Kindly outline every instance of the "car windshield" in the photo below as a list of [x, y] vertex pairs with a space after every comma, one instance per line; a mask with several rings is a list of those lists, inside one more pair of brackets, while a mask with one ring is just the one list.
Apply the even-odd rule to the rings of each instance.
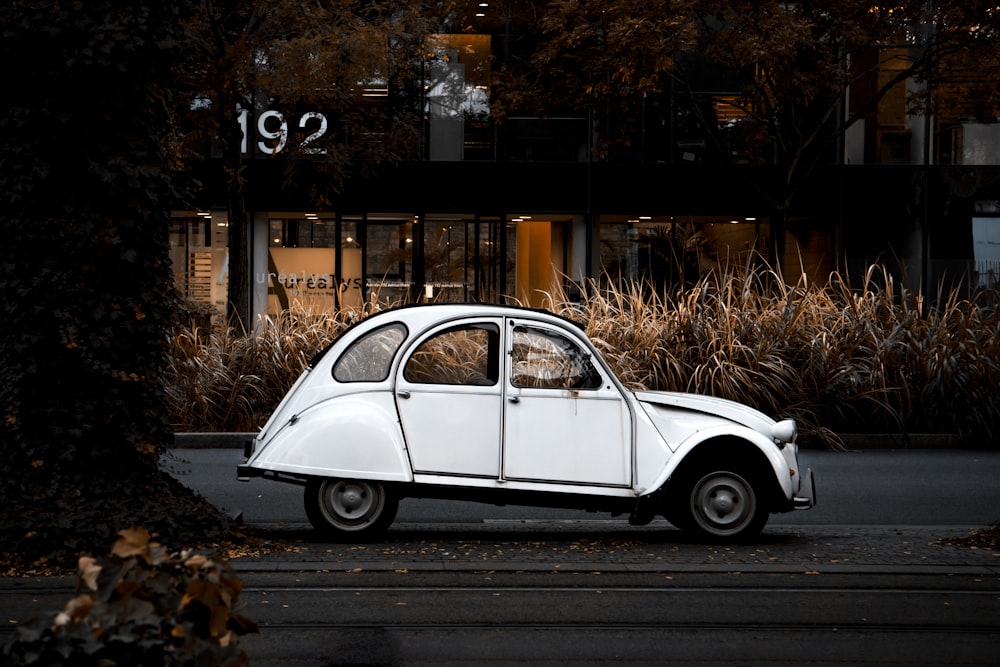
[[387, 379], [397, 350], [407, 334], [407, 328], [401, 323], [393, 323], [374, 330], [362, 336], [353, 342], [337, 361], [333, 369], [333, 377], [339, 382], [380, 382]]

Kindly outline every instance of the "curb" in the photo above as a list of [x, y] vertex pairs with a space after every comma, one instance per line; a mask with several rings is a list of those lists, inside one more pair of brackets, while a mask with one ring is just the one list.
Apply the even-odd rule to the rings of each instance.
[[432, 562], [388, 561], [268, 561], [231, 559], [227, 561], [234, 571], [244, 574], [334, 573], [425, 572], [455, 573], [484, 571], [513, 573], [522, 572], [545, 573], [623, 573], [627, 574], [720, 573], [767, 574], [862, 575], [969, 576], [997, 577], [1000, 573], [1000, 568], [983, 565], [944, 565], [826, 564], [819, 567], [788, 564], [760, 564], [738, 563], [701, 564], [681, 563], [674, 564], [656, 563], [587, 563], [493, 562], [488, 563], [440, 561]]
[[185, 433], [174, 433], [173, 447], [179, 449], [243, 449], [246, 442], [257, 436], [256, 432], [189, 432]]

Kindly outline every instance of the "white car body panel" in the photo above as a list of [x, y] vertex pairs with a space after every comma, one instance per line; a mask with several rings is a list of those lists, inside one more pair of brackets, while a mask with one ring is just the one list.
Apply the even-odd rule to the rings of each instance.
[[634, 499], [636, 496], [631, 489], [611, 486], [537, 483], [532, 481], [510, 480], [493, 480], [482, 478], [464, 478], [458, 481], [453, 477], [448, 476], [417, 474], [413, 478], [414, 483], [453, 487], [459, 485], [464, 488], [498, 490], [512, 492], [516, 491], [584, 495], [612, 498], [621, 498]]
[[631, 487], [631, 430], [626, 406], [621, 397], [584, 397], [567, 390], [524, 390], [519, 395], [519, 402], [508, 404], [507, 413], [517, 412], [517, 419], [508, 418], [504, 452], [504, 479], [512, 479]]
[[400, 419], [404, 426], [413, 472], [420, 473], [462, 475], [477, 477], [498, 478], [500, 474], [499, 450], [502, 438], [502, 398], [500, 393], [463, 392], [449, 387], [450, 391], [420, 390], [412, 389], [410, 398], [398, 400]]
[[[304, 411], [273, 434], [253, 462], [260, 468], [287, 473], [363, 479], [374, 479], [405, 482], [413, 479], [406, 459], [403, 438], [398, 426], [392, 394], [384, 391], [346, 394], [334, 400], [322, 402]], [[366, 443], [361, 448], [355, 443]]]
[[673, 454], [668, 442], [651, 419], [644, 408], [640, 405], [635, 411], [634, 436], [635, 440], [634, 449], [633, 475], [635, 495], [644, 495], [655, 491], [663, 482], [657, 483], [662, 476]]
[[683, 393], [667, 392], [639, 391], [635, 393], [636, 399], [642, 402], [676, 408], [694, 413], [722, 418], [740, 424], [756, 431], [766, 431], [774, 425], [775, 421], [762, 413], [747, 406], [733, 401], [707, 396]]
[[[658, 430], [664, 436], [674, 455], [653, 486], [658, 486], [666, 481], [685, 455], [703, 442], [719, 437], [737, 437], [754, 444], [767, 458], [786, 497], [791, 499], [799, 490], [799, 476], [789, 474], [792, 469], [786, 457], [764, 433], [769, 433], [776, 422], [765, 415], [744, 405], [722, 399], [697, 395], [665, 392], [636, 392], [635, 395]], [[789, 450], [794, 461], [798, 446], [788, 442], [784, 447]]]

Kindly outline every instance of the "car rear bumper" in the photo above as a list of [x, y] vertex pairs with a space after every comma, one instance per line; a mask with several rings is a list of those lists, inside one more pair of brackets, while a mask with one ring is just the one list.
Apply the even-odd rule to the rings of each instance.
[[263, 477], [266, 471], [261, 469], [251, 467], [245, 464], [241, 464], [237, 466], [237, 480], [246, 482], [255, 477]]

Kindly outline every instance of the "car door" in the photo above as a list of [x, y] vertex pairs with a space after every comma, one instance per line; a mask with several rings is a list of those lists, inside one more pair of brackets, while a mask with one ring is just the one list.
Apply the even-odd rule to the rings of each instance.
[[398, 367], [395, 383], [396, 402], [412, 468], [415, 474], [425, 474], [494, 478], [499, 478], [503, 399], [500, 355], [502, 318], [476, 318], [439, 326], [422, 335], [407, 352]]
[[503, 461], [503, 475], [505, 479], [623, 487], [630, 486], [632, 478], [630, 413], [620, 390], [578, 337], [565, 330], [546, 324], [508, 319], [505, 389], [506, 394]]

